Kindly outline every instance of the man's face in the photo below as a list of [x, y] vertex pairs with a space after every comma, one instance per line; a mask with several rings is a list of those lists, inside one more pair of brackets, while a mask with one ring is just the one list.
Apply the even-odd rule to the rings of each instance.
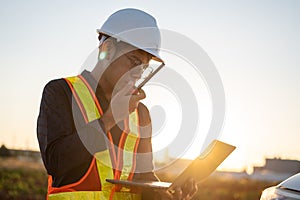
[[135, 82], [140, 79], [145, 67], [147, 67], [151, 58], [151, 56], [147, 53], [141, 50], [137, 49], [129, 49], [123, 48], [125, 49], [118, 48], [117, 56], [116, 58], [111, 64], [108, 68], [105, 73], [106, 75], [106, 79], [109, 83], [111, 88], [116, 91], [118, 91], [124, 87], [124, 86], [130, 82]]

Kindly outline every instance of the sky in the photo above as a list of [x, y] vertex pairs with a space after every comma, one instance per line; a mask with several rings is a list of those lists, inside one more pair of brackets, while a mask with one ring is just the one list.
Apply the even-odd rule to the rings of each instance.
[[[0, 44], [1, 101], [0, 108], [1, 112], [0, 121], [0, 144], [4, 144], [9, 148], [16, 148], [38, 150], [38, 143], [36, 137], [36, 124], [43, 87], [49, 80], [78, 74], [87, 57], [97, 46], [97, 35], [95, 30], [100, 27], [107, 17], [118, 9], [129, 7], [137, 8], [152, 14], [156, 19], [160, 28], [174, 31], [184, 35], [200, 45], [214, 63], [217, 70], [222, 80], [226, 98], [226, 110], [224, 123], [219, 139], [238, 147], [224, 163], [224, 168], [238, 170], [257, 165], [265, 164], [263, 159], [276, 157], [300, 160], [300, 123], [299, 119], [300, 111], [300, 25], [300, 1], [294, 0], [213, 1], [178, 1], [164, 0], [140, 1], [136, 0], [108, 1], [97, 0], [85, 1], [72, 0], [58, 1], [33, 1], [0, 0], [0, 27], [1, 31]], [[186, 158], [194, 158], [199, 152], [194, 151], [187, 154]], [[161, 140], [157, 139], [153, 141], [154, 148], [159, 148]], [[205, 117], [210, 115], [209, 111], [205, 111], [200, 114]], [[211, 106], [205, 101], [201, 107]], [[147, 91], [152, 91], [150, 85]]]

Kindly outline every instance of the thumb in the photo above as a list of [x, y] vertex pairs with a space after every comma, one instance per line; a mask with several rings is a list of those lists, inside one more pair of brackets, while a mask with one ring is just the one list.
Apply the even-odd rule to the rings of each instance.
[[144, 90], [140, 89], [137, 94], [133, 94], [132, 97], [134, 100], [138, 101], [146, 98], [146, 94], [145, 94]]

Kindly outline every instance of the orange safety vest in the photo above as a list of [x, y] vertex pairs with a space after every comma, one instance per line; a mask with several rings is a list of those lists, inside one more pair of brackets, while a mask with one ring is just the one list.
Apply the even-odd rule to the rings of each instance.
[[[50, 200], [77, 200], [90, 199], [113, 200], [117, 199], [140, 200], [141, 198], [140, 194], [134, 193], [128, 188], [114, 185], [106, 181], [106, 179], [112, 179], [131, 180], [134, 174], [136, 163], [136, 153], [140, 138], [139, 127], [139, 121], [138, 112], [137, 109], [130, 114], [128, 118], [124, 120], [125, 129], [122, 133], [118, 149], [118, 158], [116, 155], [111, 133], [107, 132], [111, 147], [103, 151], [95, 153], [95, 154], [88, 170], [84, 176], [77, 182], [60, 187], [52, 187], [52, 178], [49, 174], [48, 183], [48, 191], [47, 198]], [[65, 78], [80, 109], [86, 123], [87, 123], [100, 118], [103, 113], [95, 94], [86, 80], [81, 75], [73, 77]], [[113, 162], [115, 165], [117, 169], [113, 170]]]

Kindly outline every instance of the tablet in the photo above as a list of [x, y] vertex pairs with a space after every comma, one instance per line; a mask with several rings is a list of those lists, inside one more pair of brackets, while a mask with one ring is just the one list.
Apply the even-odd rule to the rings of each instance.
[[111, 183], [125, 186], [138, 187], [148, 188], [159, 189], [168, 189], [171, 185], [173, 183], [167, 182], [153, 181], [135, 180], [130, 181], [128, 180], [122, 180], [110, 179], [106, 179], [106, 181]]
[[122, 180], [106, 179], [106, 181], [115, 184], [126, 186], [144, 187], [145, 188], [161, 189], [174, 190], [176, 187], [184, 185], [184, 184], [190, 177], [194, 178], [197, 183], [202, 181], [212, 173], [213, 173], [218, 166], [233, 152], [236, 147], [218, 140], [213, 140], [211, 144], [194, 160], [186, 168], [182, 173], [178, 175], [172, 183], [168, 182], [149, 181], [137, 180]]

